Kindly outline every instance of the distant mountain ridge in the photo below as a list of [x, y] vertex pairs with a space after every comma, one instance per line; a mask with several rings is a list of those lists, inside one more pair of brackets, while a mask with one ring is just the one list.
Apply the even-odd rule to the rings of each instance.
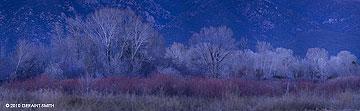
[[25, 0], [21, 1], [15, 0], [2, 0], [0, 3], [0, 40], [4, 40], [8, 38], [12, 45], [18, 38], [24, 38], [36, 41], [47, 41], [51, 35], [51, 31], [54, 23], [62, 23], [64, 17], [71, 16], [75, 14], [85, 15], [98, 8], [106, 6], [124, 8], [131, 8], [144, 17], [145, 20], [153, 24], [156, 29], [165, 37], [167, 43], [178, 42], [186, 44], [194, 31], [198, 33], [203, 26], [218, 26], [225, 25], [231, 28], [234, 32], [234, 36], [237, 40], [243, 37], [249, 38], [249, 47], [253, 49], [257, 40], [266, 41], [273, 43], [274, 47], [283, 47], [293, 49], [296, 54], [304, 55], [307, 49], [313, 47], [319, 47], [326, 48], [332, 56], [341, 50], [348, 50], [360, 57], [360, 16], [360, 2], [357, 0], [256, 0], [74, 0]]

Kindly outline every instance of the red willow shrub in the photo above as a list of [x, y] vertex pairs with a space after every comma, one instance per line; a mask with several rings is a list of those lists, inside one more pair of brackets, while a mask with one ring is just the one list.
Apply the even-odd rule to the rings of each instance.
[[66, 92], [71, 92], [75, 91], [80, 90], [80, 84], [78, 79], [66, 79], [68, 80], [64, 80], [60, 82], [56, 82], [55, 85], [57, 89], [62, 90]]
[[187, 81], [188, 85], [188, 90], [191, 95], [198, 96], [216, 97], [220, 97], [224, 94], [232, 92], [231, 91], [231, 86], [230, 81], [226, 81], [226, 79], [216, 79], [201, 77], [195, 77], [197, 78], [190, 79]]
[[[121, 93], [144, 94], [154, 94], [177, 95], [212, 97], [221, 97], [226, 94], [232, 93], [242, 96], [277, 96], [285, 94], [286, 92], [293, 93], [304, 91], [324, 91], [330, 93], [339, 91], [343, 91], [347, 89], [358, 90], [360, 89], [360, 77], [350, 77], [338, 78], [322, 82], [316, 82], [305, 80], [298, 80], [294, 81], [288, 80], [267, 80], [261, 81], [247, 80], [239, 78], [224, 78], [220, 79], [203, 77], [183, 78], [174, 76], [167, 74], [157, 74], [149, 78], [132, 77], [128, 78], [126, 77], [113, 77], [98, 79], [92, 79], [88, 87], [91, 90], [106, 93]], [[82, 79], [69, 79], [61, 81], [57, 81], [45, 76], [39, 76], [31, 79], [21, 81], [19, 80], [4, 84], [3, 87], [10, 89], [36, 90], [41, 89], [54, 89], [72, 93], [75, 92], [80, 92], [84, 91], [83, 86]]]
[[39, 76], [31, 79], [25, 80], [16, 80], [9, 83], [4, 84], [3, 87], [5, 88], [12, 89], [29, 90], [47, 89], [51, 88], [55, 88], [56, 80], [50, 78], [46, 76]]
[[177, 77], [171, 75], [163, 74], [158, 74], [150, 78], [144, 79], [145, 80], [143, 84], [140, 85], [142, 85], [142, 89], [146, 89], [148, 92], [149, 93], [155, 94], [158, 93], [163, 93], [173, 95], [181, 95], [187, 92], [186, 88], [188, 87], [187, 82], [185, 79]]
[[351, 76], [347, 77], [338, 78], [330, 80], [329, 80], [325, 82], [318, 87], [319, 89], [324, 90], [329, 93], [335, 93], [340, 91], [351, 90], [359, 90], [360, 88], [360, 77], [356, 76]]

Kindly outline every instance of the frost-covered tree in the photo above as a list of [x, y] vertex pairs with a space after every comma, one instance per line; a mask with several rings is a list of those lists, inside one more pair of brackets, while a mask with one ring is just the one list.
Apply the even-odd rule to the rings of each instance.
[[328, 53], [325, 49], [315, 48], [309, 48], [306, 54], [306, 58], [307, 60], [310, 64], [311, 65], [310, 70], [310, 77], [313, 78], [317, 77], [318, 78], [325, 77], [326, 75], [326, 70], [328, 59]]
[[254, 62], [256, 53], [250, 50], [251, 49], [246, 49], [244, 50], [238, 50], [234, 52], [233, 56], [231, 56], [230, 63], [234, 64], [233, 65], [232, 69], [232, 73], [231, 76], [236, 77], [240, 77], [251, 78], [256, 78], [256, 75], [254, 73]]
[[78, 15], [73, 18], [66, 18], [65, 26], [61, 27], [58, 25], [55, 27], [51, 43], [52, 47], [52, 52], [53, 62], [58, 63], [62, 70], [65, 76], [69, 78], [73, 77], [77, 77], [81, 74], [85, 72], [85, 70], [89, 71], [94, 73], [105, 72], [103, 61], [106, 61], [106, 56], [101, 56], [106, 54], [105, 52], [100, 50], [106, 49], [101, 46], [99, 39], [93, 39], [85, 33], [86, 26], [86, 22], [82, 20]]
[[104, 8], [94, 12], [89, 15], [88, 15], [83, 27], [83, 30], [87, 36], [94, 40], [98, 40], [103, 45], [105, 52], [105, 56], [108, 64], [109, 62], [110, 64], [111, 56], [113, 52], [112, 48], [114, 47], [115, 43], [115, 42], [120, 40], [120, 35], [123, 30], [121, 30], [123, 23], [124, 20], [127, 15], [124, 15], [127, 13], [123, 11], [125, 10], [121, 10], [114, 8]]
[[273, 65], [274, 63], [273, 67], [276, 67], [276, 69], [274, 73], [274, 75], [279, 76], [286, 77], [291, 74], [290, 69], [289, 69], [292, 64], [296, 61], [294, 56], [293, 55], [293, 51], [290, 49], [280, 48], [276, 48], [275, 51], [275, 57], [272, 59], [274, 60]]
[[[136, 13], [129, 9], [122, 10], [115, 8], [103, 8], [89, 14], [84, 20], [80, 17], [68, 18], [66, 20], [65, 31], [55, 29], [53, 44], [55, 44], [56, 53], [58, 53], [63, 56], [60, 57], [61, 61], [66, 61], [62, 66], [63, 68], [74, 65], [76, 72], [81, 73], [88, 71], [90, 75], [95, 76], [95, 75], [102, 76], [120, 75], [125, 76], [133, 76], [149, 69], [148, 67], [153, 66], [154, 61], [163, 56], [164, 48], [163, 39], [153, 27], [152, 25], [143, 21], [142, 17], [137, 15]], [[67, 35], [63, 37], [64, 33]], [[84, 70], [77, 70], [82, 69]]]
[[25, 40], [19, 40], [17, 43], [16, 49], [14, 57], [14, 61], [16, 61], [16, 66], [15, 71], [11, 78], [15, 79], [17, 77], [20, 70], [23, 66], [24, 66], [25, 62], [30, 61], [33, 57], [35, 52], [33, 51], [34, 49], [34, 45], [31, 43]]
[[[135, 73], [141, 69], [143, 61], [144, 62], [150, 62], [155, 59], [161, 56], [163, 56], [163, 39], [161, 35], [156, 31], [150, 23], [143, 22], [143, 21], [142, 17], [135, 14], [136, 13], [130, 10], [125, 10], [126, 16], [125, 20], [123, 24], [124, 30], [123, 36], [122, 36], [125, 42], [125, 48], [128, 55], [126, 58], [129, 60], [129, 68], [131, 73]], [[119, 48], [122, 48], [124, 44], [118, 44], [122, 47]]]
[[169, 58], [173, 59], [173, 61], [177, 63], [182, 62], [184, 62], [187, 55], [187, 50], [186, 46], [180, 43], [178, 43], [174, 42], [170, 47], [166, 48], [165, 58]]
[[272, 50], [272, 45], [270, 43], [266, 42], [258, 41], [256, 47], [257, 48], [257, 52], [255, 53], [254, 68], [256, 69], [255, 72], [256, 77], [259, 79], [271, 78], [273, 73], [271, 71], [275, 68], [273, 62], [273, 58], [275, 54], [274, 53]]
[[254, 55], [256, 56], [254, 62], [255, 62], [254, 66], [256, 70], [255, 74], [256, 74], [259, 79], [263, 79], [278, 78], [285, 78], [289, 77], [290, 74], [291, 76], [290, 66], [295, 62], [295, 58], [293, 55], [293, 51], [289, 49], [281, 48], [272, 49], [272, 45], [270, 44], [271, 43], [258, 41], [256, 48], [257, 48], [257, 53]]
[[308, 61], [307, 61], [304, 59], [300, 58], [296, 58], [294, 62], [291, 65], [290, 63], [289, 69], [293, 77], [293, 78], [297, 79], [298, 78], [304, 77], [305, 75], [305, 73], [307, 73], [309, 68], [308, 68], [309, 66]]
[[233, 33], [231, 29], [224, 26], [220, 26], [222, 27], [203, 27], [199, 33], [194, 33], [190, 40], [190, 44], [192, 48], [196, 49], [197, 50], [193, 52], [198, 54], [200, 55], [201, 63], [205, 65], [206, 67], [206, 71], [210, 76], [214, 77], [218, 77], [226, 75], [229, 71], [226, 67], [225, 68], [226, 64], [224, 61], [229, 58], [232, 51], [238, 48], [238, 44], [236, 40], [232, 37]]
[[355, 74], [357, 70], [356, 68], [357, 68], [355, 64], [352, 63], [357, 61], [357, 60], [356, 56], [347, 51], [341, 51], [335, 56], [330, 57], [329, 64], [329, 69], [327, 69], [331, 71], [332, 76], [340, 76], [344, 77], [345, 76], [349, 76]]
[[11, 77], [12, 79], [21, 78], [27, 78], [33, 76], [35, 76], [42, 73], [44, 70], [48, 61], [48, 48], [44, 45], [40, 43], [36, 44], [32, 42], [30, 42], [26, 40], [19, 40], [17, 43], [16, 49], [13, 55], [13, 60], [15, 63], [15, 70]]

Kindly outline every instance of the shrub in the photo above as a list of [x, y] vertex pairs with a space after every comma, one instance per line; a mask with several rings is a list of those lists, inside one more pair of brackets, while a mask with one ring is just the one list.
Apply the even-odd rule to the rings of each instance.
[[56, 80], [50, 78], [46, 76], [39, 76], [31, 79], [25, 80], [16, 80], [9, 83], [5, 84], [4, 85], [5, 88], [14, 89], [31, 90], [48, 89], [57, 88], [55, 87], [57, 83]]
[[297, 81], [274, 80], [259, 81], [251, 80], [247, 80], [239, 78], [226, 78], [218, 79], [201, 76], [190, 78], [181, 78], [176, 76], [165, 74], [156, 74], [148, 78], [132, 77], [113, 77], [97, 79], [89, 78], [92, 83], [83, 85], [84, 78], [74, 79], [67, 79], [62, 81], [58, 81], [46, 76], [40, 76], [25, 80], [18, 80], [4, 84], [3, 87], [10, 89], [36, 90], [41, 89], [55, 89], [70, 93], [79, 93], [95, 91], [102, 93], [110, 93], [117, 94], [121, 93], [163, 95], [182, 95], [187, 96], [208, 97], [221, 98], [225, 95], [230, 94], [235, 94], [241, 96], [279, 96], [292, 93], [297, 94], [304, 91], [313, 92], [319, 92], [327, 94], [331, 94], [348, 90], [356, 90], [360, 89], [360, 77], [350, 77], [338, 78], [326, 81], [296, 80]]

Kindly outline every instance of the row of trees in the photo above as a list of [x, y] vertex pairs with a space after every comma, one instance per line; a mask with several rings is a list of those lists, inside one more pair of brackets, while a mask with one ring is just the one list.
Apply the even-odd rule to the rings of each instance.
[[[241, 38], [239, 42], [232, 38], [233, 32], [228, 28], [224, 26], [220, 27], [206, 27], [201, 29], [200, 33], [196, 33], [191, 37], [189, 47], [179, 43], [174, 43], [168, 48], [166, 50], [165, 58], [170, 58], [178, 67], [182, 67], [182, 69], [173, 69], [172, 73], [175, 72], [181, 72], [175, 70], [186, 70], [193, 73], [205, 74], [211, 77], [243, 77], [261, 79], [284, 78], [300, 78], [304, 77], [309, 78], [324, 78], [354, 75], [359, 74], [359, 69], [356, 63], [357, 59], [356, 56], [347, 51], [341, 51], [335, 56], [329, 57], [328, 53], [325, 49], [319, 48], [309, 48], [304, 59], [295, 55], [291, 49], [281, 48], [273, 48], [270, 43], [258, 41], [256, 48], [256, 53], [248, 49], [245, 49], [247, 42], [247, 38]], [[238, 49], [243, 46], [243, 50]]]
[[184, 76], [205, 75], [211, 77], [244, 77], [261, 79], [282, 78], [297, 78], [301, 77], [318, 78], [353, 75], [359, 72], [356, 62], [357, 57], [347, 51], [342, 51], [337, 55], [329, 58], [326, 50], [317, 48], [309, 49], [305, 58], [295, 57], [292, 50], [283, 48], [273, 48], [270, 43], [264, 42], [258, 42], [256, 52], [246, 49], [247, 43], [247, 38], [241, 38], [239, 42], [233, 38], [233, 33], [231, 29], [224, 26], [218, 27], [203, 27], [199, 33], [194, 33], [190, 40], [188, 46], [176, 42], [166, 49], [161, 35], [155, 30], [151, 24], [144, 22], [142, 17], [129, 9], [122, 10], [114, 8], [103, 8], [92, 13], [84, 17], [77, 16], [67, 18], [64, 26], [59, 24], [55, 26], [53, 35], [50, 45], [39, 43], [35, 43], [24, 40], [19, 40], [17, 44], [16, 49], [12, 54], [3, 54], [6, 52], [3, 45], [1, 45], [0, 70], [2, 80], [24, 79], [39, 75], [47, 75], [56, 79], [61, 80], [66, 78], [83, 77], [136, 76], [147, 76], [155, 72], [174, 74], [180, 76]]

